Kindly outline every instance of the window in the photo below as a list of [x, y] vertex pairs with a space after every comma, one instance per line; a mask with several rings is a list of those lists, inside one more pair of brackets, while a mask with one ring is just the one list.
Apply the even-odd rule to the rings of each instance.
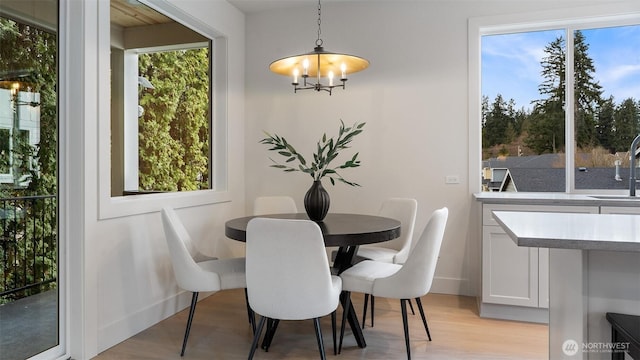
[[[98, 108], [111, 110], [98, 113], [98, 166], [99, 218], [104, 219], [154, 212], [165, 206], [195, 206], [229, 201], [228, 182], [228, 148], [227, 123], [229, 95], [228, 86], [228, 40], [225, 34], [215, 30], [212, 23], [203, 21], [170, 2], [151, 0], [129, 1], [113, 0], [109, 2], [98, 2], [99, 12], [111, 14], [106, 19], [100, 18], [99, 39], [107, 39], [100, 46], [110, 47], [110, 57], [100, 57], [97, 64]], [[206, 79], [208, 83], [207, 93], [199, 93], [198, 97], [207, 97], [207, 129], [198, 131], [200, 139], [206, 134], [209, 142], [199, 148], [207, 153], [207, 171], [192, 171], [188, 177], [195, 180], [197, 191], [185, 191], [193, 188], [183, 187], [176, 191], [154, 186], [145, 188], [140, 181], [141, 168], [140, 153], [140, 127], [147, 119], [139, 120], [139, 106], [143, 107], [143, 116], [158, 113], [148, 101], [153, 96], [162, 92], [162, 81], [140, 72], [139, 64], [142, 58], [150, 54], [187, 51], [208, 48], [208, 66], [205, 70], [185, 67], [188, 73]], [[156, 141], [150, 143], [157, 148], [164, 147], [164, 143]], [[134, 186], [124, 185], [132, 178], [137, 182]], [[156, 89], [145, 88], [146, 80]], [[175, 90], [186, 94], [184, 86]], [[151, 170], [167, 169], [159, 165]]]
[[628, 188], [629, 146], [640, 130], [640, 96], [637, 91], [640, 75], [640, 20], [631, 20], [627, 17], [589, 23], [578, 23], [574, 20], [542, 27], [537, 25], [511, 27], [507, 26], [479, 28], [480, 80], [481, 97], [479, 101], [481, 130], [482, 191], [497, 191], [571, 192], [575, 191], [620, 190]]
[[[111, 194], [114, 196], [209, 189], [213, 185], [210, 178], [211, 92], [211, 40], [142, 4], [132, 5], [120, 2], [111, 2], [112, 26], [118, 28], [117, 37], [112, 30], [111, 82], [112, 86], [112, 173]], [[143, 18], [123, 15], [126, 10], [133, 14], [145, 14]]]

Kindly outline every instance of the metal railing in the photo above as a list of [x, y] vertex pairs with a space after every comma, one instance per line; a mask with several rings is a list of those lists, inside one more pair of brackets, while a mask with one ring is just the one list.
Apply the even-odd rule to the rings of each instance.
[[57, 230], [57, 198], [54, 194], [41, 196], [27, 196], [4, 198], [0, 198], [0, 304], [9, 302], [47, 290], [56, 288], [58, 247]]

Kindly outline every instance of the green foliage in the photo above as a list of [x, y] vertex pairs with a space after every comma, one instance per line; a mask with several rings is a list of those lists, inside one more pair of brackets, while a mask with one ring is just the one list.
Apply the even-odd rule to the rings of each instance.
[[627, 98], [620, 105], [615, 108], [614, 113], [614, 125], [616, 130], [616, 134], [613, 145], [616, 151], [628, 151], [631, 144], [636, 135], [638, 134], [640, 117], [639, 114], [639, 104], [631, 98]]
[[34, 146], [30, 145], [23, 132], [13, 137], [14, 144], [11, 156], [15, 162], [22, 182], [28, 181], [27, 188], [15, 187], [13, 183], [0, 190], [0, 235], [5, 245], [0, 250], [0, 279], [0, 291], [17, 286], [23, 286], [43, 281], [43, 285], [28, 289], [0, 300], [0, 303], [51, 288], [55, 288], [57, 275], [57, 184], [58, 124], [56, 83], [57, 85], [57, 38], [55, 34], [4, 18], [0, 18], [0, 74], [4, 74], [6, 83], [18, 83], [22, 92], [26, 90], [40, 94], [40, 142]]
[[[275, 151], [280, 155], [286, 157], [285, 164], [281, 164], [272, 159], [275, 164], [270, 166], [289, 172], [300, 171], [308, 174], [315, 180], [320, 180], [325, 176], [329, 177], [332, 185], [335, 185], [336, 180], [352, 186], [360, 186], [359, 184], [345, 180], [338, 172], [339, 169], [353, 168], [360, 166], [357, 153], [341, 165], [334, 167], [330, 167], [331, 162], [337, 158], [341, 150], [347, 149], [353, 138], [362, 132], [362, 129], [366, 123], [356, 123], [350, 127], [345, 127], [344, 123], [341, 119], [341, 124], [339, 129], [339, 133], [336, 139], [327, 137], [326, 132], [317, 143], [317, 147], [316, 151], [313, 155], [313, 160], [308, 166], [306, 159], [299, 153], [295, 149], [285, 138], [277, 135], [272, 135], [266, 132], [267, 137], [261, 140], [260, 143], [273, 146], [268, 150]], [[297, 166], [285, 165], [296, 161], [300, 164]]]
[[144, 54], [139, 55], [139, 73], [151, 82], [155, 89], [143, 91], [140, 98], [140, 104], [145, 110], [144, 116], [139, 119], [139, 182], [141, 191], [185, 191], [209, 188], [209, 129], [210, 125], [209, 102], [209, 53], [208, 48], [201, 49], [172, 51]]
[[611, 96], [607, 99], [603, 100], [597, 112], [596, 133], [596, 141], [604, 148], [614, 153], [616, 150], [615, 140], [614, 140], [616, 129], [614, 125], [614, 117], [615, 105], [613, 96]]
[[515, 110], [515, 102], [512, 98], [508, 103], [503, 99], [502, 94], [498, 94], [494, 102], [489, 107], [488, 103], [485, 105], [486, 113], [484, 113], [483, 134], [483, 147], [489, 147], [495, 145], [508, 143], [514, 140], [520, 132], [522, 119], [524, 119], [524, 110], [518, 111]]

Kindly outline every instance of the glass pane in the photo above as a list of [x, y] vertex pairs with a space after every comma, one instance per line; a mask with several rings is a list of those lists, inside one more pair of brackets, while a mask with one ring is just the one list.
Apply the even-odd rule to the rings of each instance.
[[60, 315], [58, 272], [57, 197], [58, 120], [57, 115], [57, 1], [44, 0], [0, 1], [0, 339], [1, 359], [25, 359], [62, 344], [59, 331]]
[[[144, 77], [154, 88], [141, 91], [140, 99], [139, 136], [139, 189], [146, 192], [199, 190], [209, 188], [208, 164], [209, 144], [209, 47], [194, 49], [138, 54], [140, 76]], [[160, 148], [157, 144], [164, 144]]]
[[145, 5], [121, 0], [111, 0], [111, 25], [116, 31], [111, 31], [111, 196], [118, 196], [161, 192], [188, 191], [211, 188], [210, 138], [211, 134], [211, 40], [204, 36]]
[[564, 75], [564, 61], [566, 54], [564, 32], [559, 30], [528, 32], [483, 36], [481, 42], [482, 129], [483, 191], [558, 192], [565, 192], [564, 153], [565, 148]]
[[640, 132], [639, 122], [640, 105], [638, 101], [638, 83], [640, 83], [640, 25], [629, 26], [585, 29], [574, 32], [574, 50], [575, 84], [576, 154], [575, 158], [576, 174], [576, 189], [629, 189], [629, 148], [635, 136]]

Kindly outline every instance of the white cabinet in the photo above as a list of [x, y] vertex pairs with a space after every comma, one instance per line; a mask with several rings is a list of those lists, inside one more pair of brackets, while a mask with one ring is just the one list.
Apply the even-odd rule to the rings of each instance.
[[483, 204], [482, 270], [482, 296], [480, 308], [480, 316], [539, 322], [548, 322], [547, 312], [549, 301], [549, 290], [548, 249], [543, 249], [524, 247], [518, 247], [514, 242], [495, 221], [492, 216], [493, 210], [517, 211], [598, 213], [599, 207], [564, 206]]

